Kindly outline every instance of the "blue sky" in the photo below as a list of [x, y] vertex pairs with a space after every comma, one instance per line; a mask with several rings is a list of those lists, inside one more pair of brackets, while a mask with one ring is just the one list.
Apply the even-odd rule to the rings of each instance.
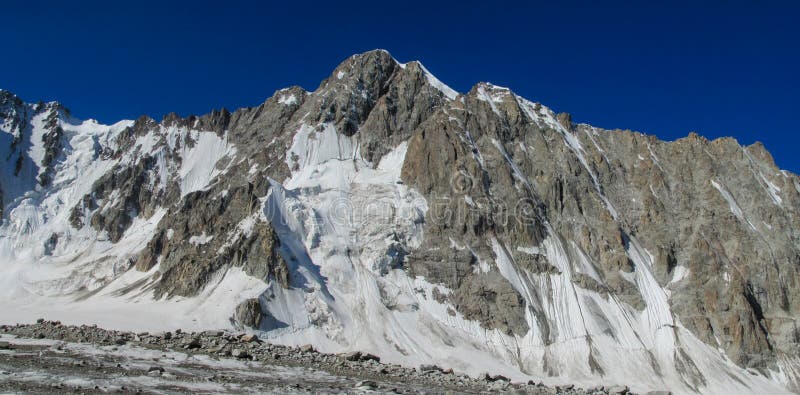
[[312, 2], [202, 2], [161, 4], [157, 2], [6, 2], [1, 12], [0, 87], [15, 92], [27, 101], [60, 100], [79, 117], [109, 122], [146, 114], [158, 118], [171, 111], [184, 115], [205, 113], [213, 109], [257, 105], [284, 86], [299, 85], [312, 91], [347, 55], [385, 47], [400, 61], [419, 60], [443, 81], [462, 93], [481, 80], [507, 86], [524, 97], [572, 114], [575, 120], [606, 128], [634, 129], [672, 141], [694, 130], [707, 137], [735, 136], [742, 145], [762, 140], [780, 167], [800, 173], [800, 136], [797, 125], [800, 54], [800, 7], [796, 3], [671, 1], [667, 2], [528, 2], [478, 1], [435, 2], [430, 1]]

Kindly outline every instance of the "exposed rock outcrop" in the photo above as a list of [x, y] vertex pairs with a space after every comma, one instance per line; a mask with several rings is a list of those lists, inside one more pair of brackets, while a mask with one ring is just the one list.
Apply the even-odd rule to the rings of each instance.
[[[775, 369], [776, 348], [796, 356], [798, 345], [791, 335], [798, 312], [797, 293], [791, 285], [797, 280], [797, 224], [798, 193], [791, 185], [796, 176], [778, 170], [761, 146], [741, 147], [732, 138], [709, 141], [695, 135], [670, 143], [628, 131], [604, 131], [585, 125], [575, 125], [567, 113], [556, 116], [502, 88], [480, 83], [460, 102], [451, 103], [417, 129], [411, 139], [403, 170], [404, 181], [422, 191], [428, 199], [442, 201], [441, 212], [429, 211], [425, 250], [409, 256], [411, 270], [459, 291], [464, 279], [476, 276], [467, 267], [480, 259], [493, 260], [488, 240], [497, 237], [504, 246], [539, 246], [547, 234], [564, 239], [569, 260], [587, 262], [600, 279], [576, 271], [573, 281], [578, 287], [612, 295], [640, 311], [646, 304], [637, 285], [627, 279], [640, 269], [631, 260], [631, 241], [634, 237], [652, 256], [652, 270], [661, 285], [673, 290], [670, 303], [678, 318], [706, 343], [724, 348], [734, 361], [749, 368]], [[529, 217], [524, 225], [518, 221], [521, 211], [513, 213], [512, 221], [497, 221], [503, 211], [512, 209], [526, 201]], [[543, 270], [524, 263], [543, 255], [509, 253], [516, 265], [534, 273]], [[437, 247], [449, 244], [448, 237], [470, 248], [460, 259]], [[524, 303], [507, 303], [493, 311], [525, 309]], [[507, 330], [507, 325], [484, 319], [483, 324]], [[519, 325], [517, 333], [523, 335], [527, 328]]]
[[54, 106], [46, 117], [43, 125], [46, 130], [42, 137], [42, 142], [44, 146], [44, 156], [41, 163], [42, 168], [40, 172], [38, 181], [40, 185], [45, 186], [51, 182], [55, 163], [63, 148], [62, 144], [62, 140], [64, 136], [64, 131], [59, 124], [58, 121], [62, 111], [68, 116], [68, 111], [58, 106]]
[[252, 299], [252, 298], [244, 301], [237, 306], [234, 317], [237, 323], [245, 327], [258, 329], [262, 319], [263, 313], [258, 299]]
[[[233, 266], [241, 267], [247, 274], [265, 281], [273, 279], [284, 287], [290, 286], [289, 269], [278, 251], [280, 243], [270, 224], [253, 217], [260, 208], [260, 199], [266, 192], [265, 186], [250, 184], [225, 189], [220, 185], [209, 190], [193, 192], [184, 197], [181, 205], [170, 209], [160, 223], [156, 235], [139, 255], [136, 265], [137, 270], [148, 271], [159, 261], [161, 276], [155, 294], [191, 296], [202, 290], [215, 273]], [[248, 217], [254, 220], [249, 230], [239, 226]]]

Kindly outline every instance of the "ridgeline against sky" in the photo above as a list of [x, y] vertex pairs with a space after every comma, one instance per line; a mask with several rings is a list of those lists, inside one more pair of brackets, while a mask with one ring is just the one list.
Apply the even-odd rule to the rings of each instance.
[[187, 4], [81, 2], [77, 4], [12, 2], [4, 5], [0, 20], [5, 30], [0, 74], [0, 88], [11, 90], [28, 101], [60, 100], [79, 117], [96, 117], [107, 123], [146, 114], [159, 118], [172, 110], [182, 115], [205, 113], [213, 109], [258, 105], [278, 89], [297, 84], [309, 90], [347, 55], [384, 47], [401, 61], [419, 59], [444, 82], [463, 93], [480, 80], [508, 86], [521, 95], [574, 115], [574, 120], [608, 128], [629, 128], [672, 140], [696, 131], [706, 137], [735, 136], [743, 145], [762, 140], [780, 167], [800, 172], [800, 159], [795, 154], [800, 137], [795, 131], [800, 59], [798, 48], [797, 5], [689, 4], [641, 5], [549, 2], [537, 4], [469, 2], [321, 2], [317, 4], [261, 3]]

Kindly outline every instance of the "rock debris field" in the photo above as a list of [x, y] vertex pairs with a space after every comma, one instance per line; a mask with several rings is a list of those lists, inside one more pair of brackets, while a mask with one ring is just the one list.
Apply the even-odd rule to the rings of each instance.
[[380, 393], [417, 394], [501, 393], [550, 394], [630, 394], [627, 387], [581, 389], [572, 386], [548, 387], [536, 382], [514, 383], [501, 376], [470, 377], [429, 365], [413, 368], [381, 363], [378, 357], [366, 353], [325, 354], [317, 352], [309, 345], [296, 348], [271, 344], [261, 341], [256, 335], [223, 331], [139, 333], [106, 330], [95, 326], [69, 326], [53, 321], [39, 320], [35, 325], [0, 325], [0, 393], [142, 393], [167, 394], [188, 393]]

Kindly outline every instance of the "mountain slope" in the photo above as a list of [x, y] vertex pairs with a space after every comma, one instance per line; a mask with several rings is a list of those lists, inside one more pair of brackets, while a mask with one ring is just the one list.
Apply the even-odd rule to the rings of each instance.
[[630, 131], [608, 131], [581, 124], [497, 86], [481, 82], [466, 94], [455, 93], [416, 62], [401, 64], [384, 51], [373, 51], [346, 59], [313, 93], [296, 87], [279, 91], [260, 106], [182, 118], [171, 114], [160, 122], [145, 117], [108, 126], [75, 119], [58, 103], [30, 105], [2, 91], [0, 147], [5, 152], [0, 183], [3, 199], [0, 253], [3, 275], [3, 320], [31, 319], [41, 314], [128, 328], [217, 327], [246, 324], [240, 312], [255, 309], [257, 327], [276, 343], [313, 343], [324, 352], [357, 349], [380, 354], [385, 360], [413, 364], [433, 362], [474, 374], [487, 371], [589, 385], [625, 383], [637, 390], [668, 389], [679, 392], [799, 391], [798, 290], [800, 181], [796, 175], [778, 169], [762, 146], [742, 147], [732, 139], [707, 140], [694, 134], [671, 143]]

